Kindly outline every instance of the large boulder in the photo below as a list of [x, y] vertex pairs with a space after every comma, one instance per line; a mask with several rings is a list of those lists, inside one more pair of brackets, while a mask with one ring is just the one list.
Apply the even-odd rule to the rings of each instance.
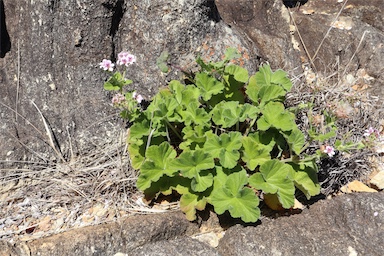
[[209, 246], [209, 239], [203, 241], [199, 239], [200, 235], [216, 232], [218, 235], [222, 233], [219, 225], [224, 226], [230, 223], [223, 218], [219, 221], [211, 216], [207, 221], [189, 222], [181, 212], [172, 212], [142, 216], [132, 216], [115, 223], [104, 224], [97, 226], [86, 227], [31, 241], [19, 242], [14, 245], [0, 240], [0, 256], [5, 255], [18, 256], [33, 255], [113, 255], [119, 252], [123, 255], [218, 255], [226, 256], [247, 255], [373, 255], [381, 255], [384, 250], [384, 193], [367, 193], [343, 195], [330, 200], [324, 200], [316, 203], [299, 214], [274, 219], [265, 217], [257, 225], [251, 226], [236, 225], [228, 228], [216, 249]]
[[231, 228], [227, 231], [224, 237], [220, 242], [218, 250], [222, 255], [229, 256], [240, 255], [244, 256], [259, 255], [293, 255], [297, 256], [316, 255], [381, 255], [384, 250], [384, 232], [383, 228], [384, 222], [384, 193], [363, 193], [340, 196], [330, 200], [321, 201], [313, 205], [309, 210], [298, 215], [266, 220], [261, 225], [254, 227], [243, 227], [239, 225]]
[[[0, 62], [0, 115], [2, 120], [0, 134], [0, 160], [50, 161], [60, 159], [62, 154], [66, 160], [72, 152], [76, 154], [92, 145], [105, 143], [114, 138], [117, 125], [116, 113], [110, 106], [111, 94], [104, 91], [102, 85], [108, 75], [99, 69], [98, 64], [103, 58], [115, 60], [119, 51], [128, 50], [137, 56], [137, 64], [131, 66], [126, 75], [133, 80], [132, 89], [136, 89], [146, 98], [153, 96], [159, 87], [164, 86], [169, 79], [180, 78], [180, 69], [190, 69], [194, 67], [194, 60], [197, 54], [219, 60], [227, 47], [235, 47], [243, 52], [249, 69], [256, 69], [258, 61], [254, 45], [221, 22], [213, 0], [157, 1], [94, 0], [76, 1], [34, 1], [20, 0], [4, 2], [7, 27], [11, 39], [12, 49]], [[162, 51], [168, 51], [171, 56], [169, 60], [173, 67], [167, 75], [162, 74], [156, 64], [156, 59]], [[51, 149], [54, 143], [57, 152]], [[13, 167], [19, 166], [12, 162]]]
[[[319, 1], [300, 1], [262, 0], [258, 1], [242, 0], [237, 1], [225, 0], [216, 0], [217, 6], [223, 21], [234, 29], [244, 33], [258, 46], [258, 54], [268, 61], [275, 68], [281, 68], [294, 71], [293, 74], [298, 74], [303, 71], [302, 66], [309, 68], [318, 73], [322, 73], [327, 77], [334, 78], [336, 84], [343, 81], [344, 76], [348, 74], [356, 77], [359, 69], [364, 69], [369, 79], [365, 82], [371, 85], [373, 94], [384, 98], [383, 81], [384, 68], [382, 64], [384, 57], [384, 23], [383, 0], [363, 1], [356, 0], [344, 1], [327, 0]], [[283, 4], [292, 7], [304, 4], [301, 6], [288, 10]]]
[[[366, 81], [371, 87], [373, 94], [384, 98], [384, 66], [382, 65], [384, 58], [384, 24], [383, 1], [379, 0], [367, 1], [352, 0], [344, 1], [323, 0], [325, 1], [310, 1], [297, 12], [293, 14], [297, 27], [295, 34], [296, 40], [304, 42], [309, 55], [313, 60], [314, 69], [320, 72], [331, 74], [335, 72], [340, 80], [347, 74], [356, 75], [359, 69], [364, 69], [368, 76], [374, 80]], [[308, 54], [304, 56], [308, 61]], [[300, 32], [301, 40], [299, 37]]]
[[[173, 213], [131, 217], [123, 219], [119, 222], [87, 227], [24, 243], [20, 243], [13, 246], [7, 243], [0, 243], [0, 256], [3, 251], [8, 251], [10, 255], [15, 256], [38, 255], [45, 256], [98, 255], [102, 256], [109, 255], [113, 255], [119, 252], [123, 252], [128, 253], [135, 249], [154, 243], [160, 243], [167, 240], [174, 240], [178, 238], [198, 232], [197, 226], [187, 221], [182, 213]], [[203, 243], [200, 247], [207, 248]]]
[[[12, 48], [0, 62], [0, 114], [2, 121], [0, 136], [0, 159], [19, 160], [42, 160], [46, 162], [74, 154], [88, 148], [90, 144], [106, 143], [115, 136], [117, 127], [116, 113], [110, 106], [111, 93], [103, 91], [102, 83], [108, 76], [98, 68], [98, 63], [104, 58], [115, 60], [119, 51], [128, 50], [137, 56], [137, 63], [129, 68], [126, 75], [134, 81], [131, 88], [139, 91], [144, 97], [149, 98], [169, 80], [181, 77], [182, 69], [189, 70], [195, 68], [194, 59], [199, 54], [206, 58], [219, 59], [228, 46], [237, 47], [242, 53], [241, 62], [253, 73], [261, 61], [268, 61], [274, 69], [283, 68], [295, 75], [301, 74], [304, 66], [329, 74], [337, 71], [341, 82], [345, 74], [355, 75], [358, 69], [364, 69], [373, 80], [368, 81], [377, 95], [382, 95], [383, 71], [382, 61], [384, 57], [383, 36], [383, 18], [380, 0], [362, 2], [352, 0], [342, 9], [344, 2], [330, 0], [320, 1], [295, 1], [304, 4], [299, 8], [291, 9], [291, 15], [281, 0], [241, 1], [220, 0], [146, 1], [104, 0], [90, 1], [19, 1], [4, 1], [5, 18]], [[170, 53], [171, 72], [162, 74], [156, 64], [156, 59], [164, 50]], [[57, 152], [51, 149], [54, 143]], [[337, 16], [337, 23], [332, 23]]]
[[298, 51], [292, 46], [289, 23], [289, 16], [286, 8], [281, 0], [262, 0], [258, 1], [242, 0], [237, 1], [225, 0], [216, 0], [218, 10], [224, 22], [233, 28], [242, 32], [257, 45], [258, 55], [269, 62], [273, 68], [283, 68], [287, 70], [295, 70], [295, 73], [299, 73], [302, 71], [301, 66], [300, 55]]

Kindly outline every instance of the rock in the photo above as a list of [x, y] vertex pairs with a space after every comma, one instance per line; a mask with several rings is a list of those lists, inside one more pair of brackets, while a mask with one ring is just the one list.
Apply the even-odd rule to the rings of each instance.
[[172, 255], [173, 256], [199, 256], [197, 255], [205, 256], [209, 255], [210, 256], [219, 256], [220, 254], [213, 248], [203, 243], [191, 238], [188, 237], [178, 238], [174, 240], [165, 241], [165, 240], [153, 243], [147, 244], [145, 246], [139, 247], [126, 254], [136, 256], [145, 256], [149, 255], [164, 256]]
[[[0, 159], [29, 160], [49, 161], [51, 157], [59, 158], [47, 144], [48, 139], [41, 116], [31, 102], [34, 102], [44, 115], [51, 128], [57, 143], [64, 156], [68, 153], [69, 136], [76, 152], [77, 147], [83, 147], [89, 143], [89, 139], [99, 140], [96, 135], [100, 133], [105, 134], [108, 129], [112, 130], [116, 124], [103, 122], [99, 127], [93, 125], [112, 113], [107, 96], [102, 90], [103, 73], [98, 69], [97, 64], [104, 56], [112, 53], [110, 30], [113, 12], [102, 6], [104, 1], [85, 1], [79, 2], [57, 1], [22, 1], [4, 1], [7, 26], [11, 39], [12, 49], [0, 62], [0, 96], [1, 100], [0, 113], [2, 121], [2, 126], [0, 132]], [[9, 157], [3, 153], [14, 151]]]
[[[365, 68], [369, 76], [373, 77], [374, 81], [370, 83], [373, 93], [384, 98], [384, 91], [382, 87], [384, 80], [384, 68], [381, 63], [384, 58], [384, 15], [381, 0], [368, 1], [350, 0], [338, 17], [339, 12], [346, 1], [325, 0], [321, 1], [298, 1], [264, 0], [256, 1], [242, 0], [238, 1], [224, 0], [216, 0], [217, 5], [220, 15], [224, 21], [233, 28], [242, 32], [258, 46], [258, 55], [269, 62], [273, 68], [283, 68], [287, 70], [294, 70], [293, 75], [302, 73], [302, 64], [311, 68], [318, 73], [323, 73], [327, 76], [335, 72], [341, 77], [348, 74], [356, 75], [359, 69]], [[283, 2], [289, 7], [296, 6], [299, 2], [304, 5], [297, 9], [292, 9], [290, 15]], [[339, 20], [333, 23], [337, 15]]]
[[5, 19], [4, 4], [2, 0], [0, 0], [0, 58], [3, 58], [8, 51], [10, 51], [11, 46], [8, 31], [6, 25]]
[[[246, 227], [239, 225], [228, 228], [216, 249], [206, 243], [193, 238], [214, 230], [219, 231], [217, 218], [200, 220], [200, 224], [187, 221], [181, 212], [171, 212], [159, 214], [133, 216], [118, 222], [86, 227], [43, 238], [14, 245], [0, 240], [0, 256], [68, 255], [195, 255], [221, 255], [225, 256], [240, 255], [244, 256], [251, 255], [350, 255], [380, 255], [384, 248], [384, 231], [382, 227], [384, 223], [384, 192], [378, 193], [367, 193], [349, 194], [318, 202], [300, 214], [274, 219], [264, 218], [259, 225]], [[221, 226], [226, 224], [220, 221]]]
[[274, 69], [281, 68], [288, 70], [295, 70], [296, 74], [302, 72], [299, 52], [295, 50], [291, 42], [291, 38], [289, 24], [289, 16], [287, 11], [281, 0], [263, 0], [257, 1], [241, 0], [237, 1], [225, 0], [216, 0], [217, 7], [224, 22], [236, 29], [241, 31], [257, 45], [258, 51], [258, 55], [269, 62]]
[[230, 256], [237, 255], [298, 255], [349, 255], [354, 252], [358, 255], [381, 255], [384, 250], [384, 201], [384, 193], [358, 193], [339, 196], [331, 200], [321, 201], [315, 204], [307, 211], [297, 215], [264, 221], [261, 225], [254, 227], [243, 227], [239, 225], [230, 228], [220, 242], [218, 250], [222, 255]]
[[[153, 95], [157, 89], [171, 79], [180, 78], [180, 69], [191, 70], [196, 66], [195, 61], [197, 55], [201, 55], [205, 59], [210, 58], [218, 60], [223, 56], [226, 48], [235, 47], [247, 56], [243, 64], [251, 70], [256, 70], [257, 64], [257, 50], [253, 49], [254, 45], [240, 34], [235, 32], [221, 21], [217, 9], [213, 0], [193, 0], [173, 1], [168, 0], [164, 1], [143, 1], [139, 2], [125, 1], [124, 12], [121, 18], [120, 26], [115, 39], [116, 49], [128, 49], [138, 55], [139, 62], [128, 74], [137, 82], [134, 86], [140, 93], [147, 95]], [[163, 51], [168, 51], [170, 55], [171, 72], [167, 75], [161, 74], [155, 63], [156, 59]]]
[[[347, 2], [343, 1], [323, 0], [325, 1], [310, 1], [293, 14], [299, 32], [313, 61], [315, 70], [325, 73], [338, 72], [339, 75], [351, 74], [355, 75], [359, 69], [364, 68], [369, 75], [375, 80], [371, 83], [373, 94], [384, 97], [383, 89], [384, 77], [383, 73], [384, 68], [381, 64], [384, 57], [384, 23], [383, 4], [382, 0], [366, 1], [351, 0]], [[296, 41], [300, 41], [297, 31], [295, 34]], [[311, 10], [312, 14], [308, 15], [306, 10]], [[346, 4], [342, 10], [343, 3], [347, 3]]]
[[[67, 232], [28, 242], [25, 246], [18, 245], [14, 247], [7, 246], [13, 250], [20, 253], [10, 255], [24, 256], [25, 255], [55, 256], [74, 255], [98, 255], [102, 256], [107, 255], [113, 255], [118, 252], [127, 252], [130, 256], [133, 249], [150, 244], [154, 242], [159, 243], [164, 240], [169, 240], [198, 232], [197, 225], [187, 221], [181, 212], [173, 213], [129, 217], [117, 223], [112, 223], [86, 227], [76, 230], [67, 231]], [[207, 248], [202, 243], [200, 248]]]
[[[243, 64], [251, 70], [256, 70], [259, 60], [254, 44], [220, 21], [215, 5], [213, 0], [152, 1], [99, 0], [71, 1], [33, 1], [21, 0], [16, 2], [12, 1], [4, 1], [7, 27], [11, 38], [12, 50], [0, 62], [0, 114], [2, 122], [0, 133], [0, 160], [50, 161], [62, 158], [48, 146], [47, 132], [42, 119], [32, 102], [40, 109], [48, 125], [58, 152], [66, 158], [70, 158], [72, 149], [75, 155], [93, 149], [90, 145], [107, 143], [116, 137], [116, 131], [123, 126], [112, 116], [117, 112], [110, 107], [111, 94], [104, 91], [102, 85], [108, 74], [101, 71], [97, 64], [104, 58], [115, 60], [119, 51], [128, 50], [137, 56], [137, 63], [127, 71], [127, 76], [133, 80], [132, 89], [137, 89], [144, 97], [149, 98], [155, 94], [158, 88], [165, 85], [170, 79], [181, 77], [180, 68], [191, 69], [195, 66], [194, 61], [198, 53], [207, 58], [220, 59], [227, 47], [237, 47], [244, 55]], [[169, 60], [173, 65], [170, 73], [164, 75], [156, 65], [156, 59], [162, 51], [168, 51], [171, 56]], [[13, 169], [17, 165], [11, 161]]]
[[[364, 68], [369, 76], [375, 78], [370, 84], [377, 95], [383, 95], [383, 67], [381, 63], [384, 57], [383, 36], [384, 20], [380, 0], [362, 2], [351, 0], [341, 13], [337, 24], [329, 31], [333, 20], [344, 3], [332, 0], [316, 1], [287, 1], [305, 3], [299, 8], [293, 8], [291, 16], [281, 0], [240, 1], [221, 0], [145, 1], [105, 0], [75, 2], [67, 1], [4, 1], [5, 18], [12, 48], [0, 62], [0, 96], [1, 100], [0, 115], [3, 121], [0, 132], [0, 160], [37, 160], [47, 162], [70, 157], [72, 150], [75, 155], [93, 148], [90, 144], [101, 144], [111, 142], [116, 136], [116, 131], [124, 125], [109, 116], [117, 113], [110, 106], [111, 93], [104, 92], [102, 84], [107, 77], [98, 67], [98, 63], [104, 58], [116, 59], [117, 53], [126, 49], [137, 56], [137, 63], [127, 71], [127, 76], [133, 80], [131, 89], [135, 89], [146, 98], [153, 96], [159, 87], [164, 86], [169, 80], [181, 77], [180, 69], [193, 70], [195, 57], [199, 54], [206, 58], [220, 59], [227, 47], [236, 47], [243, 53], [241, 63], [254, 73], [260, 61], [268, 61], [274, 69], [281, 68], [290, 71], [292, 75], [303, 74], [302, 64], [310, 62], [301, 44], [299, 33], [313, 61], [313, 69], [329, 74], [335, 71], [345, 74], [356, 73], [358, 69]], [[170, 52], [171, 71], [165, 76], [156, 65], [156, 58], [164, 51]], [[35, 102], [48, 124], [48, 131], [41, 116], [31, 102]], [[58, 152], [49, 147], [49, 143], [54, 144]], [[52, 141], [46, 136], [47, 132], [52, 134]]]

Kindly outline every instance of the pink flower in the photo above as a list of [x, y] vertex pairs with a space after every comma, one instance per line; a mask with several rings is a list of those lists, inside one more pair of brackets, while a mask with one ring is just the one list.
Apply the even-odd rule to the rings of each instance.
[[99, 62], [100, 68], [101, 68], [106, 71], [107, 71], [107, 70], [112, 72], [114, 67], [114, 65], [110, 60], [104, 59], [103, 60], [100, 64]]
[[125, 100], [125, 96], [119, 93], [117, 94], [115, 94], [112, 99], [112, 104], [115, 105], [115, 106], [120, 104], [124, 102]]
[[368, 137], [372, 134], [375, 134], [376, 137], [380, 137], [378, 136], [380, 135], [378, 130], [372, 127], [369, 127], [369, 129], [365, 130], [365, 134], [364, 132], [363, 136]]
[[333, 157], [335, 154], [334, 148], [330, 146], [326, 146], [324, 150], [322, 151], [327, 154], [328, 154], [329, 157]]
[[132, 97], [133, 98], [140, 104], [144, 99], [141, 95], [136, 93], [137, 92], [133, 92]]
[[136, 62], [136, 56], [133, 55], [127, 52], [123, 52], [125, 51], [118, 53], [118, 57], [117, 64], [119, 65], [123, 65], [127, 66], [132, 64]]

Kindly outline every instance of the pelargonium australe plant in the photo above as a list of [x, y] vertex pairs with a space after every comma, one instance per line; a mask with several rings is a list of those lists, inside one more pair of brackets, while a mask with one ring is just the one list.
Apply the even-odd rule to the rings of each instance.
[[[282, 207], [288, 209], [294, 205], [296, 190], [300, 190], [308, 198], [321, 192], [317, 177], [318, 166], [316, 161], [321, 157], [334, 156], [336, 150], [329, 145], [311, 155], [305, 152], [309, 141], [319, 141], [319, 146], [335, 135], [333, 123], [329, 126], [330, 132], [326, 134], [318, 133], [315, 129], [307, 136], [297, 127], [295, 110], [286, 108], [284, 104], [285, 97], [292, 87], [292, 83], [283, 70], [272, 71], [269, 65], [262, 65], [256, 73], [250, 76], [247, 70], [230, 62], [240, 56], [234, 48], [228, 48], [224, 60], [217, 62], [205, 62], [199, 57], [196, 62], [201, 69], [188, 77], [189, 84], [176, 80], [169, 82], [168, 87], [159, 90], [145, 110], [139, 106], [142, 99], [136, 92], [130, 91], [124, 92], [123, 88], [133, 82], [124, 77], [126, 72], [112, 72], [114, 64], [104, 59], [100, 66], [113, 75], [103, 84], [105, 89], [119, 92], [113, 99], [113, 105], [121, 110], [121, 116], [132, 123], [127, 140], [132, 167], [140, 171], [136, 186], [145, 193], [146, 199], [154, 199], [161, 194], [169, 195], [175, 192], [180, 195], [180, 207], [190, 221], [196, 219], [196, 211], [205, 209], [209, 203], [217, 214], [222, 214], [227, 210], [233, 218], [240, 218], [245, 222], [256, 222], [260, 217], [259, 201], [276, 202]], [[137, 59], [128, 53], [120, 53], [116, 65], [128, 67]], [[162, 63], [162, 70], [167, 70], [164, 62], [158, 61]]]
[[[118, 54], [116, 65], [110, 60], [104, 59], [99, 64], [100, 68], [111, 73], [111, 77], [104, 83], [104, 89], [110, 91], [116, 91], [117, 93], [113, 96], [112, 101], [112, 105], [117, 108], [121, 109], [121, 117], [129, 120], [133, 121], [137, 115], [139, 115], [141, 108], [137, 105], [142, 102], [144, 98], [141, 95], [134, 91], [124, 91], [124, 87], [131, 84], [133, 81], [125, 78], [126, 68], [135, 63], [136, 61], [136, 56], [126, 51], [123, 51]], [[123, 71], [117, 70], [113, 73], [115, 66], [120, 68]]]

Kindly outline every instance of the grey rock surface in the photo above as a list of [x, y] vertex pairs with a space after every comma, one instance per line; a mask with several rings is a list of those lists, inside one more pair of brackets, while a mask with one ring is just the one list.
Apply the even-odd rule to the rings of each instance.
[[217, 7], [224, 22], [245, 34], [253, 42], [257, 45], [258, 53], [263, 59], [268, 61], [274, 69], [278, 68], [282, 68], [286, 70], [295, 70], [295, 74], [302, 72], [301, 66], [300, 55], [299, 51], [295, 50], [292, 44], [289, 25], [289, 16], [286, 8], [281, 0], [263, 0], [257, 1], [241, 0], [237, 1], [225, 0], [216, 0]]
[[[384, 66], [382, 65], [384, 58], [384, 24], [383, 1], [379, 0], [367, 1], [352, 0], [340, 2], [329, 0], [324, 1], [309, 1], [303, 8], [311, 11], [314, 10], [313, 14], [309, 15], [302, 12], [298, 12], [294, 15], [298, 29], [318, 71], [330, 73], [334, 71], [343, 74], [355, 74], [358, 69], [364, 68], [369, 75], [375, 79], [371, 84], [373, 94], [384, 98]], [[296, 32], [296, 40], [300, 40]], [[346, 2], [343, 10], [342, 5]]]
[[224, 256], [273, 255], [302, 256], [313, 255], [381, 255], [384, 250], [384, 193], [363, 193], [342, 195], [330, 200], [319, 201], [300, 214], [274, 219], [265, 218], [260, 225], [246, 227], [239, 225], [233, 226], [228, 229], [216, 248], [192, 238], [202, 231], [201, 227], [205, 226], [204, 231], [217, 230], [221, 227], [216, 220], [199, 223], [188, 222], [182, 213], [178, 212], [140, 216], [133, 216], [116, 223], [112, 223], [82, 228], [36, 240], [12, 245], [4, 241], [0, 241], [0, 256], [31, 256], [38, 255], [42, 256], [83, 255], [114, 255], [119, 252], [128, 255], [220, 255]]
[[[139, 216], [129, 217], [119, 222], [86, 227], [76, 230], [74, 230], [29, 242], [25, 244], [19, 244], [15, 246], [3, 245], [7, 250], [16, 254], [9, 253], [12, 255], [24, 256], [28, 255], [53, 256], [91, 255], [98, 256], [113, 255], [118, 252], [129, 252], [138, 247], [150, 244], [154, 242], [158, 243], [164, 240], [175, 239], [179, 237], [189, 235], [198, 232], [198, 227], [185, 219], [185, 217], [181, 212], [173, 213]], [[200, 244], [205, 248], [204, 244]]]
[[[76, 1], [20, 1], [4, 1], [7, 26], [13, 48], [0, 62], [0, 114], [2, 122], [0, 133], [0, 159], [17, 160], [41, 160], [48, 162], [58, 158], [55, 152], [48, 146], [46, 132], [42, 119], [32, 102], [40, 109], [50, 127], [57, 148], [63, 156], [69, 158], [71, 146], [76, 155], [91, 148], [91, 144], [107, 143], [116, 137], [115, 131], [125, 126], [115, 116], [116, 112], [110, 105], [112, 94], [104, 91], [103, 82], [108, 76], [97, 65], [104, 58], [115, 60], [120, 51], [129, 51], [137, 56], [137, 63], [127, 71], [127, 77], [133, 80], [131, 89], [135, 89], [146, 98], [150, 98], [171, 79], [181, 77], [180, 68], [188, 70], [195, 67], [194, 60], [198, 54], [220, 60], [227, 47], [235, 47], [244, 52], [248, 59], [244, 61], [249, 69], [255, 70], [259, 61], [253, 44], [220, 21], [213, 0], [157, 1], [94, 0]], [[156, 65], [156, 59], [164, 51], [169, 51], [173, 69], [165, 76]]]
[[170, 256], [168, 255], [177, 256], [220, 256], [220, 254], [213, 248], [203, 243], [191, 238], [187, 237], [179, 238], [173, 240], [165, 241], [165, 240], [153, 243], [147, 244], [144, 246], [139, 247], [126, 254], [136, 256], [154, 256], [152, 255], [161, 256]]
[[328, 75], [334, 72], [341, 78], [343, 74], [350, 74], [355, 75], [358, 69], [364, 68], [375, 80], [371, 84], [373, 93], [384, 98], [384, 71], [383, 61], [384, 57], [384, 26], [383, 1], [379, 0], [367, 1], [352, 0], [344, 1], [325, 0], [321, 1], [307, 1], [302, 7], [291, 9], [291, 15], [283, 5], [283, 0], [265, 0], [255, 1], [241, 0], [237, 1], [225, 0], [216, 0], [217, 6], [223, 21], [235, 29], [245, 34], [257, 45], [260, 56], [267, 60], [273, 67], [283, 68], [287, 70], [294, 70], [293, 74], [300, 73], [302, 64], [311, 67], [314, 71]]
[[297, 256], [318, 255], [381, 255], [384, 251], [384, 193], [367, 193], [343, 195], [330, 200], [321, 201], [315, 204], [307, 211], [297, 215], [264, 221], [261, 225], [254, 227], [248, 227], [236, 226], [229, 229], [219, 244], [218, 251], [223, 255], [240, 255], [244, 256], [253, 255], [293, 255]]
[[[181, 77], [180, 69], [194, 70], [196, 54], [215, 60], [220, 59], [227, 47], [235, 47], [243, 53], [242, 62], [252, 74], [261, 61], [268, 61], [274, 69], [282, 68], [294, 75], [302, 74], [302, 62], [310, 62], [301, 44], [299, 33], [317, 70], [329, 74], [335, 71], [348, 74], [363, 68], [375, 79], [371, 84], [376, 95], [384, 96], [382, 88], [384, 72], [382, 62], [384, 55], [383, 9], [381, 0], [367, 1], [350, 0], [347, 7], [340, 13], [340, 21], [352, 24], [350, 28], [330, 28], [343, 3], [332, 0], [310, 1], [292, 13], [299, 31], [292, 31], [293, 21], [281, 0], [240, 1], [219, 0], [143, 1], [110, 0], [82, 1], [3, 1], [7, 27], [12, 46], [11, 50], [0, 61], [0, 114], [2, 121], [0, 132], [0, 159], [50, 162], [59, 158], [48, 145], [46, 133], [42, 118], [32, 102], [40, 109], [49, 125], [57, 148], [66, 159], [73, 151], [75, 155], [92, 148], [91, 144], [107, 143], [113, 140], [118, 126], [123, 127], [116, 117], [116, 112], [109, 106], [112, 94], [104, 91], [101, 85], [108, 75], [98, 68], [98, 63], [104, 58], [116, 59], [117, 54], [124, 49], [137, 55], [137, 63], [127, 71], [127, 76], [134, 81], [131, 87], [149, 99], [158, 89], [172, 79]], [[160, 72], [155, 62], [162, 51], [168, 51], [170, 55], [171, 71], [165, 75]]]

